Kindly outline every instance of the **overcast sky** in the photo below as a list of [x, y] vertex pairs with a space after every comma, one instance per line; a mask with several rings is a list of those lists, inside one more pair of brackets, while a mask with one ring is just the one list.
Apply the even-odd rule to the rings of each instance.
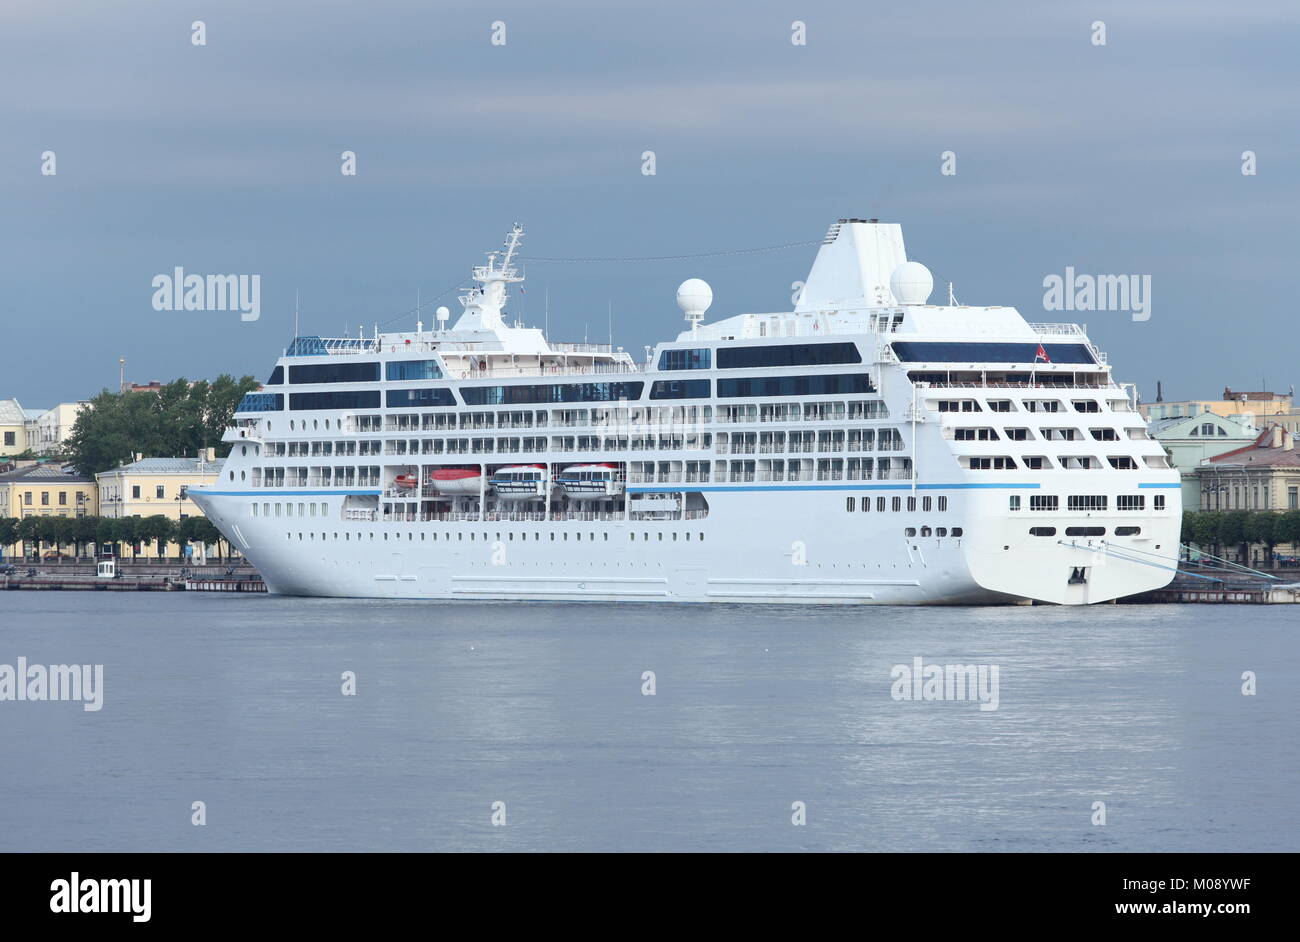
[[[910, 257], [923, 262], [967, 304], [1014, 304], [1029, 320], [1080, 320], [1148, 400], [1162, 378], [1166, 398], [1216, 397], [1224, 387], [1286, 389], [1298, 376], [1294, 297], [1300, 126], [1300, 3], [1191, 0], [1131, 2], [674, 2], [313, 2], [250, 0], [90, 3], [7, 0], [0, 7], [0, 274], [3, 278], [0, 395], [37, 408], [116, 386], [120, 355], [133, 381], [250, 373], [264, 379], [292, 333], [294, 289], [301, 291], [302, 333], [338, 334], [361, 325], [414, 326], [402, 312], [459, 283], [517, 220], [526, 225], [525, 256], [663, 256], [816, 241], [842, 215], [902, 222]], [[791, 282], [805, 277], [816, 249], [811, 244], [768, 254], [641, 263], [527, 263], [527, 294], [509, 310], [540, 326], [547, 288], [552, 339], [606, 339], [612, 303], [615, 343], [635, 352], [682, 329], [673, 293], [685, 277], [704, 277], [715, 289], [709, 320], [739, 312], [788, 310]], [[261, 274], [262, 318], [248, 324], [232, 313], [153, 311], [151, 279], [179, 265], [188, 272]], [[1152, 319], [1136, 324], [1125, 314], [1044, 312], [1042, 279], [1069, 266], [1086, 273], [1151, 275]], [[342, 151], [357, 153], [357, 176], [340, 174]], [[941, 152], [956, 153], [957, 175], [940, 175]], [[205, 22], [207, 46], [191, 45], [191, 21]], [[792, 21], [807, 23], [807, 46], [791, 44]], [[1241, 174], [1244, 150], [1257, 153], [1258, 175]], [[506, 23], [506, 45], [490, 44], [492, 21]], [[41, 175], [42, 152], [55, 152], [57, 175]], [[641, 174], [644, 150], [656, 152], [657, 174]], [[1095, 20], [1105, 22], [1106, 46], [1091, 43]]]

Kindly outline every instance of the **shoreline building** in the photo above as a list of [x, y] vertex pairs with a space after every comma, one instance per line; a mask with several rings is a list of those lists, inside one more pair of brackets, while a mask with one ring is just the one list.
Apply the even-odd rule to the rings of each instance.
[[1184, 508], [1201, 508], [1201, 479], [1198, 468], [1204, 461], [1225, 452], [1247, 446], [1256, 441], [1260, 431], [1247, 415], [1225, 417], [1209, 411], [1198, 414], [1152, 420], [1149, 424], [1151, 434], [1164, 448], [1170, 463], [1180, 474]]
[[17, 399], [0, 400], [0, 457], [22, 454], [28, 451], [38, 455], [46, 455], [56, 452], [71, 434], [78, 413], [87, 405], [86, 401], [60, 403], [49, 409], [24, 409]]
[[[100, 513], [107, 518], [160, 516], [179, 522], [191, 516], [203, 516], [203, 512], [188, 496], [189, 487], [214, 483], [220, 474], [222, 461], [215, 459], [215, 449], [206, 449], [204, 455], [198, 458], [146, 458], [138, 454], [135, 461], [96, 475]], [[182, 551], [175, 543], [164, 547], [152, 546], [141, 555], [178, 555]]]
[[47, 410], [41, 411], [35, 421], [28, 428], [28, 447], [37, 454], [50, 454], [58, 451], [71, 434], [78, 415], [89, 403], [84, 401], [59, 403]]
[[1295, 438], [1286, 428], [1275, 424], [1263, 430], [1251, 444], [1206, 459], [1197, 467], [1202, 510], [1300, 510], [1300, 455], [1295, 448]]
[[[48, 516], [70, 518], [98, 515], [97, 489], [93, 478], [54, 464], [31, 464], [0, 474], [0, 518], [22, 518], [34, 516]], [[14, 551], [20, 544], [16, 542], [0, 548], [0, 554], [7, 558], [14, 556]]]

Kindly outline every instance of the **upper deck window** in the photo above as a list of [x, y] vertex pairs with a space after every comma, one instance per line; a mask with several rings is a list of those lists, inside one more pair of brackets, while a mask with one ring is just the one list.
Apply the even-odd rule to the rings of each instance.
[[718, 379], [718, 398], [842, 394], [874, 392], [875, 389], [868, 374], [822, 374], [812, 375]]
[[776, 367], [861, 363], [862, 359], [855, 343], [848, 342], [834, 343], [792, 344], [728, 347], [720, 347], [717, 352], [718, 369]]
[[486, 386], [463, 388], [462, 394], [467, 405], [499, 405], [503, 404], [635, 400], [640, 400], [644, 386], [644, 382], [595, 382], [591, 383], [567, 384]]
[[[1044, 362], [1038, 351], [1040, 345], [1034, 342], [1022, 343], [900, 341], [894, 341], [892, 347], [901, 362], [1027, 363]], [[1086, 344], [1041, 344], [1049, 363], [1076, 364], [1093, 364], [1097, 362]]]
[[274, 393], [246, 393], [235, 412], [256, 412], [279, 411], [283, 409], [283, 394]]
[[386, 362], [386, 379], [392, 381], [414, 381], [436, 379], [442, 378], [442, 373], [436, 360], [398, 360]]
[[290, 410], [311, 410], [377, 408], [380, 406], [380, 394], [378, 390], [296, 393], [290, 394]]
[[659, 366], [659, 370], [686, 370], [707, 369], [711, 368], [711, 350], [707, 348], [694, 348], [690, 349], [674, 349], [661, 351]]
[[280, 385], [284, 383], [284, 373], [283, 366], [277, 365], [267, 381], [266, 385]]
[[350, 362], [292, 365], [289, 369], [289, 384], [347, 383], [379, 381], [380, 375], [378, 361], [365, 361], [361, 362]]
[[421, 406], [452, 406], [457, 405], [449, 388], [419, 388], [417, 389], [396, 389], [388, 390], [386, 394], [386, 405], [390, 408], [407, 408]]
[[650, 399], [695, 399], [708, 398], [710, 394], [710, 381], [706, 379], [690, 380], [657, 381], [652, 384]]

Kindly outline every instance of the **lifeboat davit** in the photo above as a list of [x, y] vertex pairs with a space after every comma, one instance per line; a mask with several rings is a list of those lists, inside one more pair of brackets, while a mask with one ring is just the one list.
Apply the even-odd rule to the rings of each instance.
[[567, 495], [578, 498], [588, 498], [600, 496], [613, 496], [623, 492], [625, 478], [622, 469], [616, 464], [603, 463], [599, 464], [580, 464], [567, 467], [559, 474], [557, 482]]
[[504, 499], [535, 499], [545, 496], [549, 474], [546, 466], [541, 464], [503, 467], [492, 474], [491, 482], [498, 495]]
[[433, 470], [429, 476], [429, 482], [439, 493], [447, 495], [478, 495], [482, 487], [482, 474], [478, 468], [444, 468]]

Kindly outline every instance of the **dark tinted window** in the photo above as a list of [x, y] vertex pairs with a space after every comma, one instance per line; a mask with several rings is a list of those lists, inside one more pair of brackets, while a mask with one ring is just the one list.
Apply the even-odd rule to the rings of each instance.
[[643, 382], [600, 382], [575, 384], [495, 386], [463, 388], [461, 393], [468, 405], [481, 405], [605, 401], [624, 399], [634, 400], [640, 399], [644, 386]]
[[267, 381], [266, 385], [281, 385], [284, 381], [284, 375], [283, 366], [277, 365]]
[[718, 368], [744, 368], [819, 365], [862, 362], [856, 345], [850, 342], [809, 344], [748, 346], [719, 348], [717, 352]]
[[311, 410], [376, 408], [380, 407], [380, 395], [378, 390], [299, 393], [290, 393], [290, 410]]
[[283, 409], [283, 395], [267, 393], [246, 393], [235, 412], [255, 412], [278, 411]]
[[874, 388], [869, 376], [865, 374], [841, 374], [837, 375], [810, 375], [724, 379], [718, 379], [718, 396], [723, 398], [837, 394], [873, 392]]
[[380, 377], [378, 361], [365, 361], [300, 365], [291, 365], [289, 371], [289, 384], [304, 384], [377, 381]]
[[680, 370], [709, 369], [711, 364], [711, 351], [706, 348], [666, 350], [661, 353], [659, 364], [659, 370]]
[[[892, 344], [895, 353], [902, 362], [1026, 363], [1044, 362], [1038, 352], [1039, 344], [1032, 342], [1024, 343], [940, 342], [896, 341]], [[1091, 364], [1096, 361], [1085, 344], [1041, 344], [1050, 363]]]
[[415, 389], [389, 390], [386, 394], [386, 405], [391, 408], [399, 408], [421, 406], [452, 406], [456, 404], [450, 388], [424, 388]]
[[685, 399], [706, 398], [710, 396], [710, 381], [706, 379], [694, 380], [657, 381], [653, 383], [650, 398], [655, 399]]
[[391, 361], [386, 364], [386, 378], [391, 381], [404, 381], [438, 379], [442, 378], [442, 374], [436, 360], [421, 360], [419, 361]]

